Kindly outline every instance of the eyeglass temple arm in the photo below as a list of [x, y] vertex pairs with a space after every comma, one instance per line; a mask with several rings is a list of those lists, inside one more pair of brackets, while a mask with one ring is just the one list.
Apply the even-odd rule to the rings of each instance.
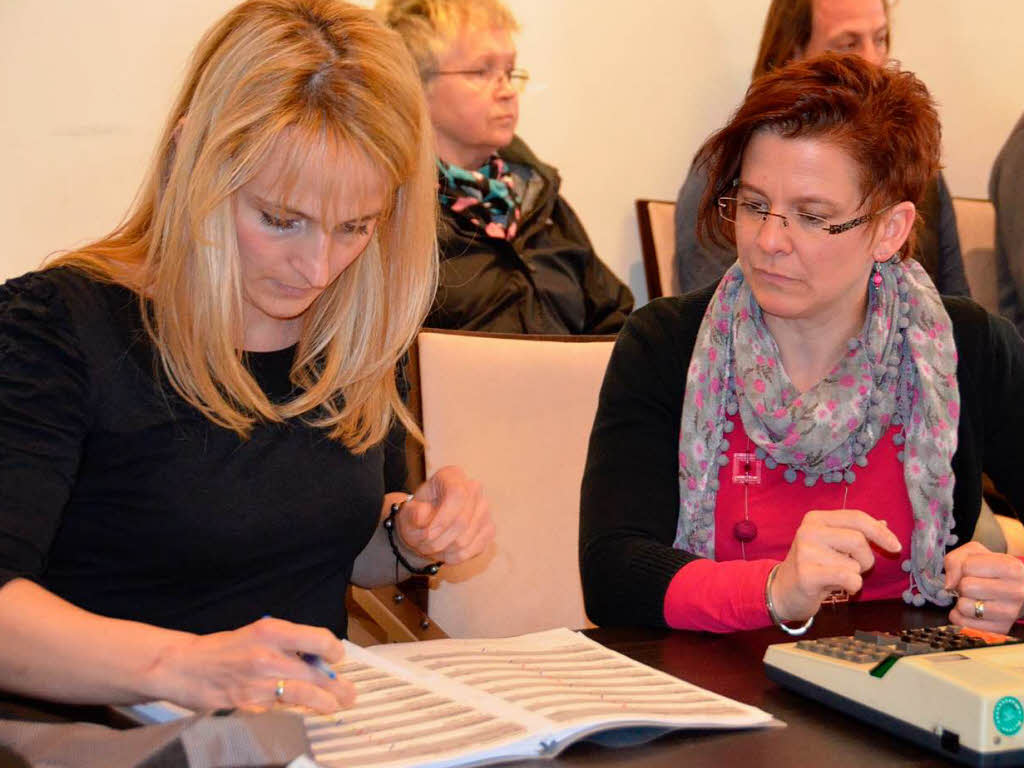
[[868, 214], [838, 225], [830, 225], [824, 228], [828, 233], [833, 235], [842, 233], [858, 226], [872, 219], [877, 214]]

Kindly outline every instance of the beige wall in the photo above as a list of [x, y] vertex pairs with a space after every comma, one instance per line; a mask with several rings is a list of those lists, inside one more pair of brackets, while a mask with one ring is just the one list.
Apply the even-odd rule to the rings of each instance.
[[[645, 298], [633, 207], [635, 197], [673, 198], [696, 146], [729, 115], [746, 84], [767, 0], [615, 0], [507, 0], [523, 25], [520, 61], [535, 77], [523, 100], [521, 133], [544, 159], [562, 169], [565, 194], [581, 216], [601, 256]], [[230, 0], [0, 0], [0, 141], [4, 158], [0, 195], [0, 224], [6, 240], [0, 260], [0, 279], [32, 269], [50, 252], [104, 234], [118, 221], [136, 190], [190, 50], [209, 23], [234, 3]], [[955, 195], [984, 196], [990, 161], [1024, 105], [1020, 77], [1024, 72], [1024, 4], [1018, 0], [901, 0], [895, 11], [895, 54], [924, 77], [939, 100], [944, 121], [947, 177]]]
[[1024, 41], [1024, 2], [1018, 0], [901, 0], [895, 9], [894, 52], [907, 67], [917, 72], [928, 85], [938, 103], [943, 121], [946, 176], [953, 193], [960, 196], [988, 198], [988, 178], [993, 160], [1024, 108]]
[[181, 80], [189, 53], [207, 26], [234, 2], [229, 0], [0, 0], [0, 105], [0, 144], [5, 158], [0, 183], [0, 230], [7, 234], [0, 262], [0, 277], [8, 277], [34, 268], [50, 253], [105, 234], [119, 222], [139, 186], [163, 122]]

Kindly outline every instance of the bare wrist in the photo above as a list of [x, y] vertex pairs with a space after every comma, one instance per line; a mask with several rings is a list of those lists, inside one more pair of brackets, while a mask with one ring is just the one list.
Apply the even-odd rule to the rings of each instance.
[[139, 689], [144, 701], [165, 700], [179, 703], [183, 701], [185, 693], [182, 682], [186, 656], [189, 650], [199, 638], [196, 634], [175, 631], [171, 637], [157, 648], [150, 664], [139, 675]]

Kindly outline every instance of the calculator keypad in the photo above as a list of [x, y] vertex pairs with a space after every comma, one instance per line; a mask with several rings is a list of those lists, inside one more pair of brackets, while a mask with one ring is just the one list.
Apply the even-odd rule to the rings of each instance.
[[892, 656], [903, 656], [964, 650], [993, 645], [1019, 642], [1013, 638], [949, 625], [945, 626], [901, 630], [898, 634], [859, 630], [852, 636], [844, 636], [798, 641], [796, 648], [855, 663], [876, 663]]

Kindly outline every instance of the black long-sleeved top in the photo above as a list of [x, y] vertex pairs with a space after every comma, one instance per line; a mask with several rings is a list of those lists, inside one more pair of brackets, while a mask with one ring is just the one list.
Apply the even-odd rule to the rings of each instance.
[[[100, 283], [72, 269], [59, 268], [14, 279], [0, 287], [0, 585], [19, 575], [33, 580], [72, 603], [98, 614], [202, 633], [235, 628], [266, 615], [327, 627], [342, 637], [347, 629], [344, 596], [355, 558], [369, 540], [379, 519], [383, 494], [405, 484], [404, 435], [397, 428], [386, 441], [358, 457], [297, 418], [278, 425], [258, 424], [247, 441], [211, 423], [167, 386], [142, 323], [137, 295], [120, 286]], [[276, 352], [247, 354], [248, 368], [272, 401], [288, 398], [295, 347]]]
[[[632, 315], [618, 337], [602, 387], [583, 479], [579, 554], [586, 609], [591, 620], [600, 625], [643, 625], [664, 627], [663, 604], [666, 591], [677, 571], [697, 556], [672, 547], [679, 513], [678, 454], [681, 415], [687, 371], [700, 324], [714, 287], [693, 294], [655, 300]], [[1024, 465], [1019, 445], [1024, 431], [1024, 343], [1007, 321], [990, 315], [968, 298], [946, 298], [958, 354], [957, 376], [961, 399], [958, 447], [953, 459], [955, 532], [962, 543], [970, 540], [981, 509], [981, 471], [987, 472], [1018, 510], [1024, 508]]]
[[612, 334], [619, 330], [633, 306], [633, 294], [597, 256], [577, 215], [559, 194], [560, 179], [556, 169], [541, 162], [518, 137], [498, 154], [511, 166], [523, 169], [531, 179], [526, 186], [518, 234], [510, 241], [489, 237], [463, 214], [443, 208], [439, 233], [440, 277], [435, 303], [425, 323], [425, 327], [505, 333], [551, 334]]

